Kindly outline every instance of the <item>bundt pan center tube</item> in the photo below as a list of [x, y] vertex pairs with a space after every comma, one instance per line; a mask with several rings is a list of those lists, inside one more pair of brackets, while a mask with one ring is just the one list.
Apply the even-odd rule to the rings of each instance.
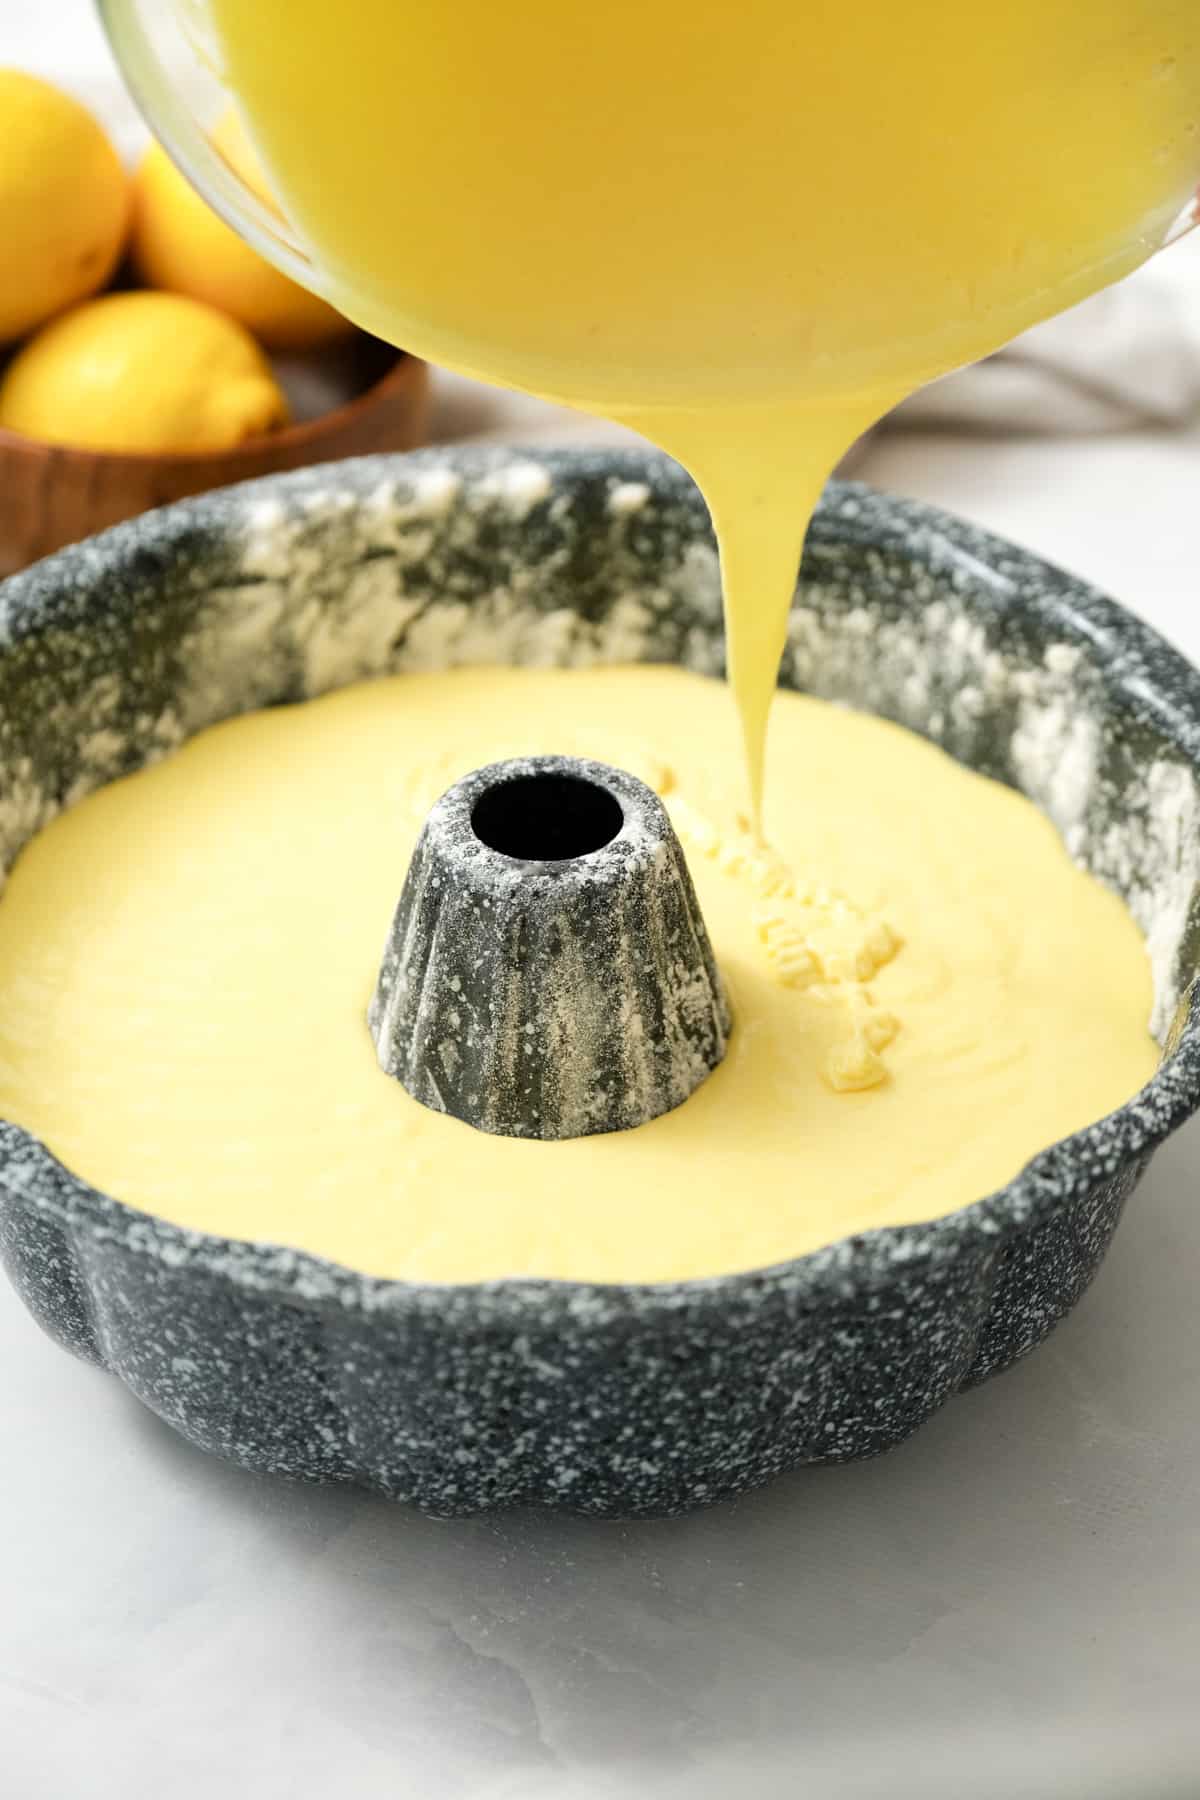
[[[1115, 1114], [1040, 1155], [1006, 1187], [933, 1222], [871, 1232], [772, 1268], [667, 1284], [606, 1285], [525, 1279], [456, 1285], [378, 1280], [288, 1248], [188, 1232], [91, 1188], [17, 1125], [0, 1125], [0, 1255], [28, 1309], [62, 1345], [113, 1370], [139, 1399], [195, 1443], [258, 1471], [363, 1484], [442, 1516], [530, 1502], [605, 1516], [667, 1515], [732, 1496], [788, 1469], [873, 1455], [902, 1441], [949, 1396], [1005, 1367], [1038, 1343], [1084, 1293], [1151, 1153], [1200, 1101], [1200, 1028], [1194, 995], [1200, 928], [1200, 680], [1182, 659], [1118, 607], [1042, 562], [928, 508], [833, 484], [815, 521], [781, 674], [783, 684], [890, 718], [934, 740], [967, 765], [1021, 789], [1052, 819], [1074, 857], [1122, 896], [1148, 939], [1163, 1063], [1143, 1091]], [[232, 489], [153, 513], [40, 564], [0, 589], [0, 859], [5, 867], [58, 810], [224, 718], [392, 672], [475, 664], [675, 663], [717, 678], [724, 670], [719, 583], [708, 519], [696, 490], [675, 466], [648, 451], [522, 454], [467, 449], [363, 460]], [[405, 1046], [417, 1041], [421, 1005], [399, 974], [405, 932], [424, 930], [419, 859], [385, 957], [371, 1023], [384, 1065], [417, 1091]], [[730, 1022], [709, 952], [697, 952], [709, 1000], [698, 1035], [684, 1046], [666, 1026], [640, 1104], [659, 1109], [717, 1060]], [[514, 859], [502, 795], [474, 815], [483, 855]], [[495, 1080], [419, 1096], [463, 1115], [505, 1087]], [[690, 886], [667, 850], [660, 917], [684, 917]], [[541, 1070], [538, 1130], [580, 1122]], [[613, 1077], [588, 1125], [612, 1122], [621, 1084]], [[514, 1105], [483, 1128], [529, 1128], [533, 1110]], [[802, 771], [776, 768], [779, 790], [800, 794]], [[604, 867], [612, 837], [576, 864]], [[515, 858], [543, 874], [568, 858]], [[598, 1064], [620, 1053], [600, 1034]]]
[[418, 841], [390, 934], [369, 1018], [381, 1066], [422, 1103], [494, 1134], [557, 1140], [637, 1127], [684, 1102], [723, 1058], [730, 1030], [728, 1007], [681, 847], [660, 798], [632, 775], [585, 759], [543, 755], [490, 766], [458, 782], [434, 807]]

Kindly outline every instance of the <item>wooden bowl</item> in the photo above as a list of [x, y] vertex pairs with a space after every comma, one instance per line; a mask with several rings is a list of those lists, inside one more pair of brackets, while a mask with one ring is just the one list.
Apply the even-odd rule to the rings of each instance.
[[96, 451], [46, 444], [0, 428], [0, 576], [7, 576], [55, 550], [164, 503], [267, 474], [378, 451], [415, 449], [424, 439], [429, 414], [429, 372], [424, 362], [362, 335], [340, 349], [331, 382], [350, 397], [321, 414], [226, 451], [189, 454], [134, 454]]

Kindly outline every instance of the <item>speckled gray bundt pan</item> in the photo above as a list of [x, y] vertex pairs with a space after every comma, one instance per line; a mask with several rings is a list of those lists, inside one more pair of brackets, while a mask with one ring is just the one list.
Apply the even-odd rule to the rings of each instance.
[[[784, 667], [786, 683], [879, 712], [925, 733], [967, 763], [1020, 786], [1053, 816], [1075, 855], [1123, 893], [1150, 937], [1165, 1062], [1143, 1093], [1114, 1116], [1040, 1156], [1008, 1187], [936, 1223], [870, 1233], [770, 1270], [665, 1286], [595, 1286], [522, 1280], [456, 1288], [379, 1281], [290, 1250], [189, 1234], [103, 1196], [72, 1176], [20, 1128], [0, 1126], [0, 1246], [9, 1273], [36, 1319], [67, 1348], [109, 1367], [154, 1411], [195, 1442], [254, 1469], [361, 1483], [443, 1515], [527, 1501], [608, 1516], [669, 1514], [732, 1495], [797, 1465], [870, 1456], [904, 1439], [953, 1391], [987, 1377], [1033, 1347], [1079, 1298], [1101, 1262], [1125, 1201], [1156, 1148], [1200, 1100], [1200, 1024], [1190, 996], [1198, 951], [1200, 679], [1177, 655], [1110, 603], [1036, 560], [926, 508], [835, 485], [815, 525]], [[53, 558], [0, 589], [0, 849], [6, 863], [58, 808], [224, 716], [389, 671], [478, 662], [676, 661], [715, 675], [721, 667], [718, 579], [704, 509], [676, 468], [648, 455], [458, 452], [368, 461], [276, 479], [170, 508]]]

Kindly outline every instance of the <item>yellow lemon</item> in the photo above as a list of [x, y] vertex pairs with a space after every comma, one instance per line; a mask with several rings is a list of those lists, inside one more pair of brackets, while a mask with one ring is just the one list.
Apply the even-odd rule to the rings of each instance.
[[15, 356], [0, 386], [0, 426], [48, 442], [101, 450], [148, 453], [213, 451], [229, 448], [287, 423], [288, 407], [263, 351], [244, 327], [217, 309], [182, 296], [147, 291], [112, 294], [82, 305], [49, 324]]
[[[134, 179], [133, 257], [141, 278], [146, 284], [209, 302], [242, 322], [265, 344], [276, 350], [305, 350], [349, 333], [354, 328], [333, 308], [283, 275], [238, 236], [204, 201], [157, 144], [147, 151]], [[240, 170], [253, 188], [261, 186], [257, 169]]]
[[14, 69], [0, 69], [0, 343], [18, 338], [101, 288], [112, 274], [124, 246], [130, 211], [129, 181], [113, 147], [93, 116], [73, 99], [46, 82]]

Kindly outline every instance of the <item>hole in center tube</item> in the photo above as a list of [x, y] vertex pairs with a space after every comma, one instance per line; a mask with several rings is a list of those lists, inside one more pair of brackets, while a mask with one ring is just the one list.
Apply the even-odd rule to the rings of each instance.
[[618, 801], [606, 788], [580, 777], [545, 772], [504, 781], [482, 793], [472, 809], [471, 824], [477, 838], [495, 852], [517, 860], [536, 861], [573, 859], [593, 852], [612, 842], [624, 825], [624, 814]]

